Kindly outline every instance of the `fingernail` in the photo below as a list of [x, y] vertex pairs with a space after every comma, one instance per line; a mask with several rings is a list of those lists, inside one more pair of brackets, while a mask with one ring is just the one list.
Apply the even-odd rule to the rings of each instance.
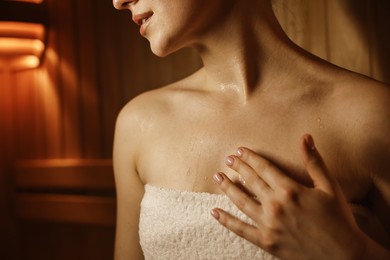
[[234, 158], [230, 156], [229, 156], [225, 158], [225, 164], [229, 166], [232, 166], [234, 162]]
[[223, 176], [219, 173], [215, 173], [213, 176], [214, 181], [219, 184], [222, 183], [223, 179]]
[[305, 137], [305, 141], [307, 146], [310, 150], [314, 151], [315, 149], [314, 141], [311, 135], [306, 135]]
[[238, 148], [236, 152], [236, 154], [239, 158], [240, 157], [243, 155], [243, 151], [244, 152], [242, 148]]
[[217, 210], [213, 209], [210, 211], [210, 212], [213, 217], [218, 220], [220, 216]]

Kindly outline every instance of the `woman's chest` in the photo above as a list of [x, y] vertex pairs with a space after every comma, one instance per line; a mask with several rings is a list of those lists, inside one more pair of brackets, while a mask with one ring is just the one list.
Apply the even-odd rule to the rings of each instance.
[[300, 144], [302, 136], [306, 133], [312, 134], [319, 150], [333, 175], [340, 180], [344, 191], [350, 201], [355, 201], [364, 197], [369, 185], [365, 179], [356, 178], [348, 159], [343, 159], [346, 155], [337, 139], [333, 137], [334, 130], [331, 125], [324, 126], [322, 121], [315, 117], [304, 120], [291, 114], [287, 116], [266, 116], [241, 113], [234, 116], [212, 116], [204, 115], [200, 117], [190, 116], [174, 118], [167, 123], [162, 123], [156, 129], [144, 137], [144, 144], [139, 157], [138, 168], [141, 177], [146, 183], [157, 186], [176, 189], [183, 189], [192, 191], [218, 193], [220, 192], [212, 180], [213, 173], [223, 171], [234, 181], [239, 181], [239, 175], [227, 167], [224, 162], [225, 157], [235, 153], [238, 147], [244, 146], [249, 148], [268, 159], [284, 171], [293, 179], [305, 185], [310, 185], [311, 181], [305, 170], [301, 159]]

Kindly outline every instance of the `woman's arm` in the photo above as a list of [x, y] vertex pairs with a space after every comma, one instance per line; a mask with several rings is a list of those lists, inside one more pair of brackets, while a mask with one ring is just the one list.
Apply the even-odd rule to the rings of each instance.
[[288, 177], [279, 169], [267, 160], [248, 149], [244, 148], [239, 149], [236, 156], [231, 156], [227, 164], [242, 176], [246, 187], [256, 198], [249, 195], [241, 190], [222, 173], [216, 174], [215, 179], [218, 185], [241, 210], [256, 222], [257, 226], [252, 226], [242, 222], [220, 209], [214, 209], [211, 214], [223, 225], [232, 231], [278, 257], [285, 259], [300, 259], [304, 258], [319, 259], [390, 259], [390, 251], [373, 241], [359, 229], [348, 206], [345, 198], [337, 182], [329, 175], [320, 155], [315, 148], [311, 135], [305, 135], [302, 141], [302, 155], [306, 170], [314, 182], [314, 188], [309, 188], [299, 184]]
[[137, 125], [132, 114], [127, 105], [118, 116], [115, 133], [113, 160], [117, 201], [117, 212], [116, 231], [114, 260], [143, 259], [143, 254], [139, 242], [139, 236], [138, 232], [140, 209], [140, 205], [144, 192], [144, 186], [139, 177], [136, 168], [136, 154], [139, 137], [137, 130]]

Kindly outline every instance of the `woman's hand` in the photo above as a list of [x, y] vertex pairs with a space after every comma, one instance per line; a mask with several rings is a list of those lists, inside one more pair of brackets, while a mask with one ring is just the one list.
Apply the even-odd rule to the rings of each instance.
[[213, 209], [212, 214], [221, 224], [235, 233], [274, 255], [284, 259], [300, 259], [304, 258], [325, 259], [360, 259], [367, 250], [368, 239], [358, 227], [339, 185], [328, 173], [323, 161], [315, 147], [311, 135], [305, 135], [302, 139], [301, 150], [303, 161], [306, 169], [313, 182], [314, 187], [307, 187], [295, 182], [269, 161], [247, 148], [239, 148], [236, 155], [227, 157], [226, 164], [241, 175], [245, 186], [251, 194], [251, 196], [233, 183], [222, 173], [215, 174], [214, 179], [221, 189], [232, 201], [235, 205], [255, 222], [256, 226], [250, 225], [239, 220], [220, 209]]

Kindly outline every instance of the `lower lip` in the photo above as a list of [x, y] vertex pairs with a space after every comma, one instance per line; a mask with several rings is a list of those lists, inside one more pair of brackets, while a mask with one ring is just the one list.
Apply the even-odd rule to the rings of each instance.
[[144, 36], [146, 35], [146, 30], [150, 22], [151, 18], [150, 16], [147, 21], [146, 21], [141, 25], [140, 30], [139, 29], [141, 35]]

